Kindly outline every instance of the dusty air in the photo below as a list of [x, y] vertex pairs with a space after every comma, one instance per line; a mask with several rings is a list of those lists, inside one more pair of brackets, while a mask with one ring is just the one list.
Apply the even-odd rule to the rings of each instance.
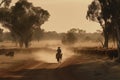
[[0, 0], [0, 80], [120, 80], [120, 22], [120, 0]]

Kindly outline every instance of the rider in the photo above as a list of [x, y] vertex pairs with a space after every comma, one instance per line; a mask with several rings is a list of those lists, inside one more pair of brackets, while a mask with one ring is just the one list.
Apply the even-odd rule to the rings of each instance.
[[62, 51], [60, 47], [58, 47], [56, 57], [58, 60], [59, 62], [59, 58], [61, 61], [62, 57]]
[[61, 54], [61, 49], [62, 48], [58, 47], [57, 52], [59, 54]]

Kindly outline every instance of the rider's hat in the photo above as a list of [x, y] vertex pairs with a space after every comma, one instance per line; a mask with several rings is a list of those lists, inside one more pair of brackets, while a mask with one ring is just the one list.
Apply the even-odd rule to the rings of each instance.
[[58, 48], [60, 48], [59, 46]]

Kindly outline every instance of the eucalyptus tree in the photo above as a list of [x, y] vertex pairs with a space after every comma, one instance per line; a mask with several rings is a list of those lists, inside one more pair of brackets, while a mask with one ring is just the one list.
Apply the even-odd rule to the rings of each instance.
[[103, 47], [106, 48], [108, 48], [108, 42], [111, 29], [112, 30], [110, 26], [111, 24], [111, 20], [110, 22], [111, 18], [109, 11], [110, 13], [110, 7], [109, 9], [110, 5], [106, 3], [102, 3], [101, 5], [100, 1], [96, 0], [94, 0], [88, 7], [87, 15], [87, 19], [89, 19], [93, 21], [95, 21], [99, 23], [100, 23], [101, 27], [102, 26], [104, 38], [104, 43]]
[[16, 2], [14, 6], [12, 6], [9, 8], [4, 7], [0, 8], [0, 21], [4, 27], [8, 28], [16, 39], [17, 39], [21, 47], [23, 47], [23, 43], [25, 46], [26, 47], [30, 46], [29, 45], [30, 40], [31, 41], [32, 36], [35, 29], [40, 28], [42, 24], [44, 24], [45, 21], [47, 21], [50, 15], [48, 11], [43, 9], [40, 7], [36, 7], [31, 3], [26, 0], [20, 0]]
[[[120, 0], [94, 0], [93, 2], [97, 1], [99, 4], [101, 8], [99, 10], [101, 11], [95, 11], [99, 9], [94, 9], [93, 10], [91, 6], [87, 13], [87, 17], [91, 19], [94, 18], [92, 19], [96, 18], [98, 22], [102, 24], [103, 23], [106, 25], [104, 26], [106, 31], [109, 31], [109, 33], [114, 33], [114, 37], [116, 38], [118, 47], [118, 55], [119, 53], [118, 59], [120, 62]], [[96, 16], [97, 15], [94, 13], [100, 14]]]

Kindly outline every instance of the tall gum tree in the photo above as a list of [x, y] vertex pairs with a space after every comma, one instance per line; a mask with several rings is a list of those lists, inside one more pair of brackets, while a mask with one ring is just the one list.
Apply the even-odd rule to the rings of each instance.
[[41, 8], [42, 7], [38, 7], [32, 6], [34, 5], [26, 0], [20, 0], [16, 2], [15, 5], [16, 6], [11, 6], [10, 8], [2, 7], [0, 9], [0, 21], [4, 27], [8, 28], [11, 32], [12, 35], [16, 38], [19, 43], [20, 47], [23, 47], [24, 44], [26, 48], [29, 46], [29, 41], [30, 43], [34, 30], [35, 29], [39, 29], [44, 22], [47, 21], [50, 15], [48, 11]]
[[[118, 58], [118, 61], [120, 61], [120, 0], [95, 0], [93, 1], [98, 1], [100, 4], [101, 8], [101, 12], [100, 16], [101, 14], [103, 19], [106, 19], [103, 21], [107, 21], [108, 22], [105, 22], [107, 25], [108, 23], [106, 23], [109, 22], [109, 24], [109, 26], [105, 29], [109, 31], [111, 29], [113, 30], [109, 32], [112, 33], [114, 33], [114, 37], [116, 38], [117, 42]], [[87, 15], [88, 17], [92, 15], [91, 12], [89, 14], [89, 10]], [[96, 17], [98, 18], [97, 19], [101, 20], [101, 17]]]
[[99, 23], [100, 23], [101, 27], [102, 26], [104, 38], [104, 43], [103, 47], [106, 48], [108, 48], [108, 43], [110, 32], [110, 28], [111, 30], [110, 26], [110, 22], [111, 16], [109, 14], [109, 9], [110, 11], [109, 7], [110, 5], [106, 3], [100, 3], [99, 0], [94, 0], [88, 7], [87, 15], [87, 19], [89, 19], [93, 21], [95, 21]]

